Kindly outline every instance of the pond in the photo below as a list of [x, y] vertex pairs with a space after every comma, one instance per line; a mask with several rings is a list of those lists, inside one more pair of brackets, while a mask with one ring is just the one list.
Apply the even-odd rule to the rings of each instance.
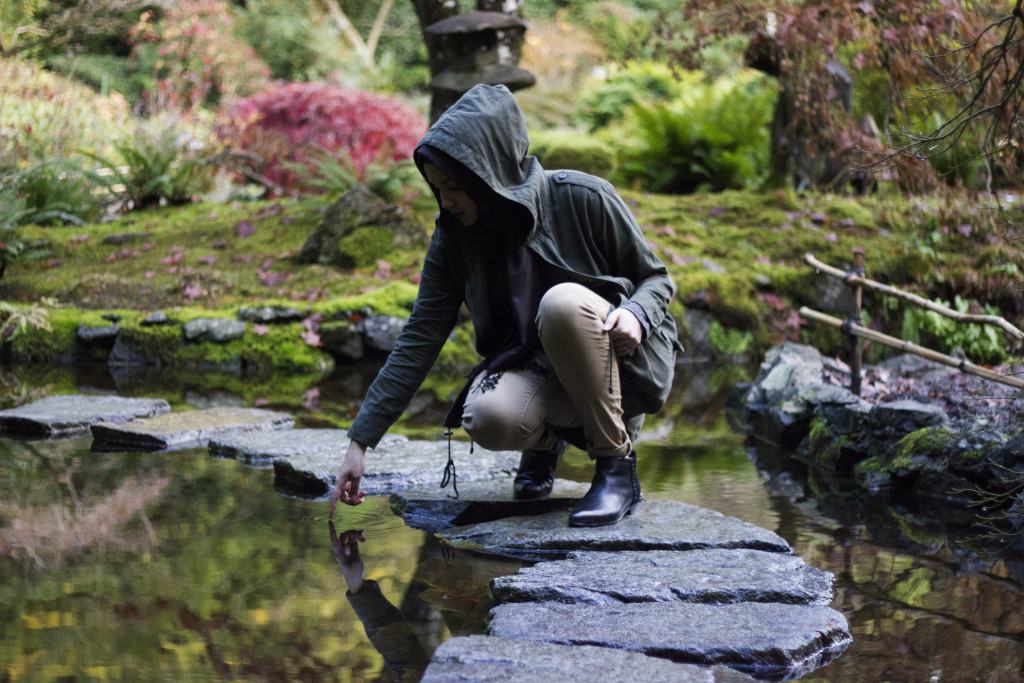
[[[273, 491], [273, 472], [211, 457], [204, 448], [158, 453], [98, 453], [90, 450], [90, 437], [47, 441], [0, 440], [0, 680], [91, 679], [174, 680], [224, 679], [413, 680], [433, 649], [450, 636], [483, 633], [491, 604], [487, 587], [491, 577], [517, 572], [520, 561], [453, 551], [425, 533], [405, 527], [382, 496], [340, 511], [333, 525], [328, 524], [326, 503], [292, 498]], [[973, 554], [927, 522], [924, 511], [872, 510], [835, 500], [816, 501], [800, 478], [764, 475], [748, 455], [742, 439], [723, 426], [724, 387], [708, 390], [709, 383], [683, 373], [671, 421], [655, 426], [638, 448], [640, 478], [647, 499], [668, 498], [717, 510], [781, 534], [807, 563], [836, 574], [835, 608], [848, 617], [854, 641], [842, 656], [802, 680], [853, 681], [1003, 681], [1024, 679], [1024, 557]], [[334, 380], [323, 383], [298, 417], [300, 426], [325, 425], [344, 417], [364, 383]], [[153, 394], [135, 386], [130, 394], [166, 397], [175, 407], [252, 401], [228, 392], [164, 380]], [[109, 380], [73, 375], [15, 381], [22, 397], [38, 398], [63, 386], [118, 391]], [[559, 466], [559, 477], [588, 481], [591, 468], [582, 452], [570, 450]], [[354, 600], [345, 595], [356, 558], [343, 552], [354, 547], [369, 582]], [[421, 422], [407, 425], [427, 431], [440, 408], [420, 405]]]

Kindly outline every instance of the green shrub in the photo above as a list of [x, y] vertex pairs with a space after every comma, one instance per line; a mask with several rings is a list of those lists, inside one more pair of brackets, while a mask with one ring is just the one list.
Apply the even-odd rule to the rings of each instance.
[[[971, 361], [983, 364], [997, 364], [1009, 357], [1004, 338], [998, 328], [992, 325], [972, 323], [960, 323], [934, 312], [908, 305], [890, 298], [882, 298], [886, 309], [902, 309], [901, 337], [909, 342], [933, 348], [945, 353], [951, 353], [959, 347]], [[976, 302], [956, 296], [951, 308], [961, 313], [975, 312], [984, 315], [1001, 315], [1000, 311], [990, 304], [980, 305]], [[948, 302], [938, 301], [942, 306], [949, 306]]]
[[95, 154], [87, 155], [107, 167], [106, 183], [113, 193], [124, 197], [127, 208], [137, 210], [150, 208], [164, 204], [177, 205], [188, 203], [212, 187], [222, 158], [216, 151], [208, 148], [202, 128], [190, 128], [172, 114], [165, 114], [145, 121], [130, 138], [114, 145], [116, 156], [105, 158]]
[[747, 351], [753, 341], [752, 333], [742, 330], [725, 328], [716, 320], [712, 320], [710, 326], [708, 334], [708, 340], [712, 347], [724, 355], [738, 355]]
[[99, 180], [94, 174], [86, 171], [75, 161], [60, 159], [32, 165], [21, 171], [5, 173], [0, 169], [0, 228], [34, 224], [38, 225], [81, 224], [99, 219], [102, 209], [101, 201], [95, 193]]
[[46, 70], [37, 64], [14, 58], [0, 59], [0, 99], [2, 111], [0, 115], [0, 165], [22, 168], [53, 159], [71, 158], [81, 150], [101, 154], [110, 153], [112, 141], [122, 138], [125, 129], [131, 129], [133, 121], [129, 105], [119, 93], [101, 96], [85, 86]]
[[[968, 189], [980, 190], [984, 185], [985, 164], [980, 150], [975, 142], [965, 137], [958, 140], [950, 140], [939, 143], [935, 152], [928, 159], [938, 175], [950, 186], [962, 185]], [[943, 117], [936, 111], [931, 118], [932, 128], [937, 130], [944, 122]]]
[[594, 39], [605, 51], [609, 59], [617, 63], [638, 57], [651, 33], [652, 19], [619, 2], [603, 1], [586, 8], [583, 13], [583, 25]]
[[624, 183], [637, 184], [647, 190], [663, 193], [679, 193], [749, 188], [759, 185], [767, 175], [770, 136], [769, 127], [777, 91], [769, 78], [753, 72], [745, 72], [734, 78], [721, 78], [710, 84], [691, 85], [681, 96], [667, 102], [642, 103], [632, 107], [632, 116], [621, 124], [627, 131], [621, 139], [638, 138], [636, 143], [627, 145], [619, 154], [619, 175]]
[[542, 165], [549, 170], [564, 168], [577, 170], [607, 178], [615, 168], [615, 152], [610, 146], [592, 137], [573, 133], [550, 133], [534, 134], [531, 139], [530, 154], [536, 156]]
[[701, 75], [693, 71], [676, 75], [668, 65], [652, 62], [631, 62], [620, 68], [612, 68], [606, 79], [589, 82], [580, 99], [580, 105], [577, 111], [577, 118], [587, 130], [593, 132], [621, 119], [632, 106], [640, 102], [666, 102], [679, 97], [687, 86], [697, 85]]

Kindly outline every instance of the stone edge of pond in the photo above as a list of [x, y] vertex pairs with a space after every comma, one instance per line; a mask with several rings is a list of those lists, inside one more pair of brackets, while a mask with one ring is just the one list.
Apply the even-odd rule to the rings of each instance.
[[505, 681], [584, 680], [599, 671], [601, 681], [641, 680], [649, 683], [737, 683], [753, 681], [751, 677], [723, 666], [711, 667], [674, 662], [634, 652], [589, 645], [570, 646], [517, 640], [481, 635], [451, 637], [439, 646], [421, 679], [422, 683], [439, 683], [443, 681]]
[[172, 408], [166, 400], [149, 398], [131, 398], [103, 395], [74, 394], [70, 395], [57, 394], [10, 409], [0, 411], [0, 435], [31, 437], [59, 437], [76, 435], [88, 431], [91, 425], [100, 422], [120, 424], [136, 419], [154, 417], [170, 413]]
[[204, 446], [214, 437], [241, 432], [280, 430], [290, 430], [294, 425], [294, 418], [289, 414], [254, 408], [221, 407], [190, 411], [180, 411], [118, 424], [107, 422], [93, 423], [89, 428], [94, 439], [93, 451], [126, 451], [130, 450], [161, 451]]

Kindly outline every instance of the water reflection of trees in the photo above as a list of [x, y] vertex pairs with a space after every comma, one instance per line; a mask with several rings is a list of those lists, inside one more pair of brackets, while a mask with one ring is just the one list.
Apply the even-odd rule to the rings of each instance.
[[[110, 472], [120, 469], [120, 463], [109, 461], [83, 463], [80, 440], [24, 442], [0, 439], [0, 463], [7, 474], [0, 481], [0, 552], [12, 558], [28, 558], [40, 568], [58, 566], [84, 552], [104, 552], [110, 550], [139, 550], [154, 546], [157, 541], [152, 524], [146, 515], [146, 509], [162, 498], [169, 482], [167, 475], [158, 471]], [[114, 477], [102, 476], [104, 470]]]

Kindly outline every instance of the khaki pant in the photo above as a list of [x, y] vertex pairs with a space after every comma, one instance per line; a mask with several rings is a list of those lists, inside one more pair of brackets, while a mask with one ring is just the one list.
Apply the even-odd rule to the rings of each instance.
[[462, 425], [477, 443], [489, 450], [552, 449], [559, 438], [551, 427], [571, 428], [582, 427], [590, 457], [627, 456], [633, 447], [623, 419], [618, 361], [611, 350], [609, 336], [603, 329], [604, 320], [614, 307], [611, 303], [581, 285], [564, 283], [552, 287], [542, 298], [538, 309], [537, 324], [542, 348], [522, 368], [489, 374], [484, 372], [474, 380], [465, 402]]

